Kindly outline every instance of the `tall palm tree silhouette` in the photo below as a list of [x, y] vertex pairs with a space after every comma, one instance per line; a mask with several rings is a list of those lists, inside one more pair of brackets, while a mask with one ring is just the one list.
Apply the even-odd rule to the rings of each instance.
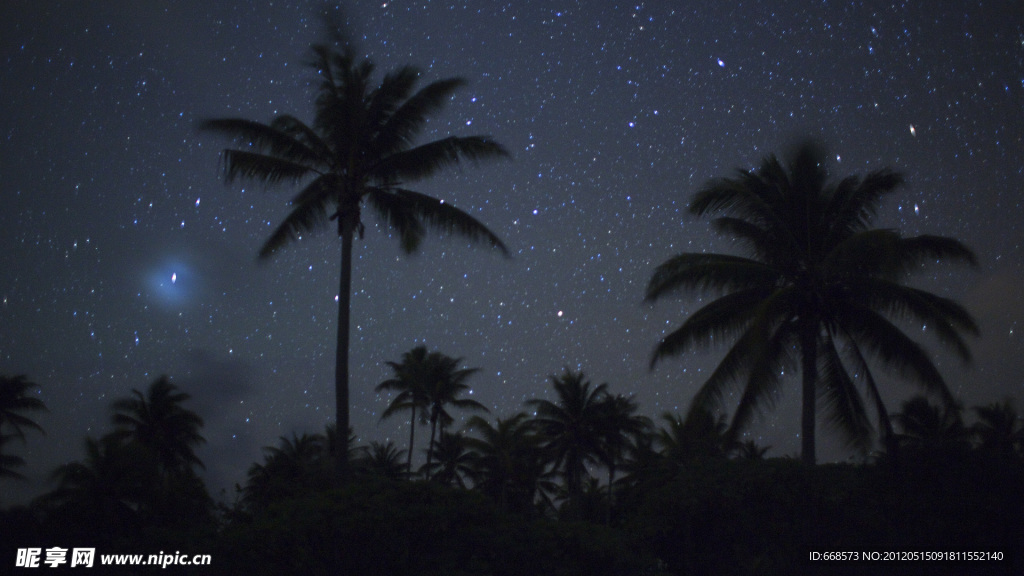
[[462, 358], [452, 358], [438, 352], [428, 354], [426, 370], [428, 377], [424, 391], [429, 422], [431, 426], [431, 434], [427, 452], [426, 473], [430, 474], [437, 432], [444, 433], [447, 426], [455, 420], [446, 410], [449, 405], [457, 408], [488, 412], [487, 408], [475, 400], [458, 397], [470, 388], [466, 382], [469, 377], [478, 372], [479, 368], [459, 369]]
[[428, 227], [494, 246], [507, 255], [507, 249], [498, 237], [475, 218], [444, 201], [406, 188], [407, 183], [419, 181], [466, 160], [473, 162], [509, 156], [502, 146], [487, 136], [450, 137], [415, 145], [428, 117], [439, 110], [465, 82], [460, 77], [436, 81], [414, 92], [420, 72], [408, 65], [386, 75], [377, 86], [371, 84], [375, 67], [369, 60], [357, 58], [351, 45], [339, 50], [322, 44], [313, 46], [315, 68], [320, 79], [312, 126], [291, 115], [280, 115], [269, 124], [242, 119], [219, 119], [204, 121], [200, 128], [233, 137], [240, 147], [224, 151], [225, 180], [246, 179], [272, 184], [305, 182], [305, 186], [290, 202], [291, 212], [264, 243], [259, 256], [266, 259], [289, 242], [326, 228], [335, 219], [341, 246], [341, 267], [338, 297], [338, 330], [336, 354], [336, 423], [339, 430], [349, 430], [349, 325], [353, 236], [363, 234], [362, 210], [364, 203], [395, 230], [405, 253], [416, 251]]
[[525, 403], [536, 410], [535, 424], [547, 450], [555, 462], [555, 467], [561, 470], [570, 503], [574, 505], [582, 493], [583, 483], [587, 475], [586, 464], [599, 462], [602, 452], [603, 430], [607, 384], [601, 384], [592, 388], [592, 384], [583, 373], [566, 369], [562, 375], [550, 377], [557, 396], [556, 402], [542, 399], [530, 399]]
[[376, 387], [376, 392], [389, 391], [399, 392], [381, 415], [381, 419], [387, 418], [401, 411], [410, 410], [410, 436], [407, 457], [407, 473], [411, 476], [412, 470], [411, 463], [414, 446], [417, 411], [420, 411], [419, 420], [423, 423], [427, 423], [427, 403], [426, 390], [429, 377], [428, 370], [428, 352], [426, 346], [418, 346], [407, 352], [403, 353], [401, 362], [388, 361], [386, 364], [392, 369], [394, 377], [383, 382]]
[[202, 417], [181, 405], [191, 396], [180, 390], [165, 376], [153, 381], [145, 393], [132, 389], [131, 396], [114, 401], [112, 419], [115, 426], [114, 438], [137, 442], [154, 455], [164, 477], [185, 475], [192, 472], [194, 467], [205, 468], [195, 453], [195, 448], [206, 441], [200, 433], [203, 423]]
[[965, 362], [972, 357], [962, 335], [979, 332], [969, 313], [956, 302], [903, 284], [909, 275], [941, 259], [977, 264], [974, 254], [958, 240], [937, 236], [902, 237], [896, 230], [870, 228], [882, 199], [901, 187], [903, 177], [887, 169], [831, 181], [823, 148], [809, 141], [799, 146], [787, 165], [771, 155], [755, 171], [739, 170], [735, 177], [709, 181], [693, 198], [688, 209], [697, 216], [720, 215], [712, 221], [717, 231], [736, 240], [747, 256], [685, 252], [666, 261], [656, 269], [648, 285], [646, 299], [653, 302], [678, 291], [695, 290], [725, 293], [690, 315], [683, 325], [662, 339], [654, 351], [651, 364], [698, 346], [731, 339], [733, 345], [693, 399], [692, 408], [714, 411], [732, 389], [743, 388], [729, 431], [733, 436], [749, 423], [756, 408], [774, 405], [784, 370], [798, 366], [802, 376], [801, 450], [804, 463], [815, 463], [816, 403], [820, 396], [830, 424], [853, 446], [866, 452], [872, 434], [858, 382], [877, 412], [886, 445], [892, 445], [892, 427], [867, 360], [871, 356], [950, 404], [951, 394], [927, 351], [896, 326], [900, 321], [923, 324]]
[[636, 414], [640, 407], [632, 396], [621, 395], [606, 395], [601, 404], [602, 415], [600, 424], [601, 448], [599, 457], [608, 472], [606, 524], [610, 524], [612, 509], [615, 504], [613, 490], [617, 468], [624, 459], [626, 453], [635, 443], [638, 438], [649, 432], [652, 427], [651, 419]]

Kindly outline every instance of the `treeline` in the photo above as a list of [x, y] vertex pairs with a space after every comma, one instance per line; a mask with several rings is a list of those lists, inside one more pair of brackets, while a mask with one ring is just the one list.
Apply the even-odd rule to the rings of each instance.
[[[395, 393], [387, 414], [410, 417], [410, 446], [389, 442], [358, 445], [352, 432], [342, 438], [334, 428], [280, 438], [248, 472], [232, 502], [214, 502], [198, 474], [204, 465], [193, 452], [202, 441], [203, 420], [186, 406], [189, 396], [164, 377], [112, 404], [111, 432], [85, 440], [85, 456], [52, 472], [53, 489], [26, 506], [9, 506], [0, 519], [3, 564], [13, 567], [17, 548], [95, 547], [98, 553], [158, 553], [212, 554], [213, 565], [204, 570], [174, 567], [184, 573], [312, 574], [681, 574], [878, 573], [960, 574], [1011, 573], [1021, 567], [1024, 526], [1024, 425], [1011, 400], [972, 408], [973, 424], [966, 424], [963, 409], [912, 397], [893, 418], [898, 432], [889, 452], [874, 452], [865, 464], [806, 466], [793, 457], [766, 458], [769, 448], [731, 438], [725, 417], [697, 410], [685, 415], [665, 414], [656, 422], [639, 415], [636, 402], [569, 370], [551, 378], [553, 400], [528, 399], [522, 412], [497, 417], [461, 397], [474, 370], [462, 368], [459, 360], [418, 347], [390, 365], [395, 375], [379, 387]], [[26, 377], [0, 379], [0, 433], [5, 483], [15, 481], [21, 460], [9, 453], [10, 442], [30, 441], [25, 432], [42, 431], [30, 414], [45, 408]], [[963, 551], [995, 554], [1003, 560], [872, 564], [811, 562], [810, 552], [847, 551]], [[413, 470], [414, 425], [427, 426], [425, 463]], [[454, 409], [480, 411], [456, 430]]]

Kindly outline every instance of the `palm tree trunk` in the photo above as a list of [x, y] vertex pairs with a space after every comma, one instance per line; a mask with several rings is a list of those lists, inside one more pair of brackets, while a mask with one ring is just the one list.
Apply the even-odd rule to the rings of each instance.
[[613, 494], [613, 482], [615, 474], [615, 467], [614, 463], [609, 463], [608, 470], [609, 474], [608, 479], [608, 498], [606, 514], [606, 526], [610, 526], [612, 510]]
[[[342, 244], [340, 279], [338, 298], [338, 331], [337, 338], [335, 384], [336, 402], [336, 420], [338, 434], [345, 438], [348, 437], [350, 425], [349, 416], [349, 360], [351, 285], [352, 273], [352, 252], [355, 224], [342, 215], [339, 219], [339, 233]], [[338, 459], [339, 472], [343, 473], [347, 470], [348, 453], [344, 450]]]
[[808, 322], [801, 332], [802, 380], [802, 411], [801, 430], [802, 460], [804, 464], [813, 466], [816, 462], [815, 451], [816, 397], [817, 385], [817, 345], [818, 341], [817, 322]]
[[430, 442], [428, 446], [427, 463], [425, 470], [425, 477], [429, 482], [430, 476], [430, 468], [432, 461], [432, 456], [434, 445], [435, 436], [438, 418], [439, 417], [432, 412], [431, 417], [431, 433]]
[[411, 463], [414, 446], [414, 437], [416, 414], [416, 407], [415, 402], [413, 402], [412, 409], [409, 446], [407, 458], [407, 473], [410, 479], [412, 478]]

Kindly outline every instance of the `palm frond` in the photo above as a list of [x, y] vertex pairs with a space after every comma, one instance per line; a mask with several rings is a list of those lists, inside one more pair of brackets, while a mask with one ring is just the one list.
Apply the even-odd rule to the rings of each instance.
[[510, 156], [506, 149], [488, 136], [472, 136], [462, 137], [452, 136], [389, 155], [369, 169], [368, 175], [381, 182], [416, 181], [430, 176], [445, 168], [456, 166], [464, 160], [476, 163], [486, 160], [505, 158]]
[[[310, 146], [305, 139], [312, 131], [295, 118], [287, 116], [277, 118], [270, 126], [256, 121], [237, 118], [211, 119], [203, 121], [198, 125], [201, 131], [218, 133], [231, 138], [240, 145], [249, 146], [253, 152], [259, 153], [311, 167], [324, 166], [330, 160]], [[296, 134], [302, 134], [302, 138], [297, 138]], [[297, 130], [301, 126], [306, 130]]]
[[920, 235], [920, 236], [902, 239], [899, 257], [908, 272], [917, 270], [922, 264], [933, 263], [942, 260], [966, 264], [972, 267], [978, 267], [977, 257], [971, 249], [961, 242], [953, 238], [931, 235]]
[[855, 341], [847, 335], [844, 328], [843, 332], [848, 342], [849, 356], [852, 360], [855, 372], [862, 380], [869, 400], [873, 403], [882, 433], [883, 445], [887, 451], [891, 449], [895, 438], [892, 422], [866, 358]]
[[729, 445], [734, 445], [742, 432], [748, 427], [754, 416], [759, 411], [774, 408], [779, 397], [781, 373], [796, 363], [792, 356], [795, 343], [797, 339], [796, 323], [787, 323], [778, 327], [766, 338], [762, 337], [751, 362], [743, 393], [736, 407], [726, 438]]
[[250, 179], [264, 182], [268, 184], [276, 184], [285, 180], [296, 182], [318, 171], [304, 164], [265, 154], [238, 150], [226, 149], [223, 153], [223, 160], [225, 180], [228, 184], [238, 179]]
[[384, 127], [395, 112], [410, 95], [420, 75], [418, 70], [411, 66], [404, 66], [385, 75], [378, 87], [369, 93], [367, 105], [367, 121], [370, 126]]
[[305, 233], [317, 232], [326, 226], [329, 221], [328, 206], [324, 199], [319, 199], [296, 205], [288, 215], [265, 242], [259, 253], [259, 258], [264, 259], [272, 255], [286, 244], [301, 237]]
[[[292, 115], [278, 115], [270, 124], [271, 128], [278, 130], [287, 135], [308, 148], [309, 152], [317, 157], [316, 164], [325, 169], [331, 165], [332, 152], [327, 144], [315, 130]], [[276, 155], [291, 159], [296, 159], [291, 155], [282, 151]]]
[[725, 410], [725, 397], [738, 388], [742, 382], [742, 377], [749, 372], [750, 368], [759, 356], [764, 347], [763, 335], [757, 331], [748, 329], [729, 349], [723, 358], [705, 382], [698, 390], [691, 401], [690, 410], [702, 410], [710, 412]]
[[874, 277], [896, 279], [904, 274], [897, 255], [900, 249], [901, 238], [896, 231], [889, 229], [871, 229], [849, 235], [836, 244], [827, 247], [828, 251], [823, 257], [821, 266], [824, 274], [832, 278], [853, 278]]
[[855, 449], [862, 454], [866, 454], [869, 449], [873, 431], [867, 416], [864, 404], [854, 384], [837, 351], [835, 342], [829, 335], [821, 349], [823, 353], [820, 364], [820, 374], [818, 390], [819, 401], [823, 404], [826, 414], [826, 424], [840, 433], [847, 446]]
[[415, 138], [422, 130], [429, 116], [441, 110], [455, 91], [467, 84], [463, 78], [451, 78], [431, 83], [406, 100], [385, 119], [377, 124], [380, 129], [372, 144], [379, 158], [412, 147]]
[[980, 330], [976, 322], [967, 310], [952, 299], [944, 298], [923, 290], [883, 280], [864, 279], [851, 285], [858, 297], [847, 301], [855, 306], [843, 314], [859, 314], [857, 303], [895, 319], [913, 322], [933, 331], [940, 343], [950, 347], [966, 364], [972, 361], [972, 352], [961, 334], [978, 335]]
[[769, 290], [779, 282], [779, 274], [777, 270], [759, 261], [744, 257], [719, 254], [684, 253], [671, 258], [657, 267], [647, 287], [645, 300], [654, 301], [667, 294], [685, 290], [699, 290], [722, 291], [753, 289]]
[[777, 263], [780, 259], [780, 249], [785, 245], [784, 240], [780, 240], [773, 231], [743, 219], [734, 217], [720, 217], [713, 220], [712, 224], [716, 232], [725, 237], [729, 237], [746, 249], [752, 257], [766, 263]]
[[872, 310], [863, 309], [860, 314], [844, 314], [844, 326], [853, 341], [862, 348], [868, 350], [885, 364], [896, 370], [900, 375], [916, 383], [928, 392], [937, 395], [950, 406], [953, 402], [953, 396], [929, 355], [924, 348], [905, 334], [887, 319]]
[[744, 331], [757, 318], [757, 312], [763, 305], [766, 295], [764, 291], [759, 289], [748, 289], [725, 295], [709, 303], [690, 315], [680, 327], [662, 339], [657, 346], [651, 361], [652, 366], [663, 357], [679, 355], [694, 347], [709, 347], [717, 340], [725, 340]]
[[403, 249], [408, 253], [415, 252], [424, 234], [424, 224], [442, 233], [456, 234], [475, 242], [484, 243], [500, 250], [504, 255], [508, 256], [508, 249], [500, 239], [482, 223], [467, 213], [441, 200], [411, 190], [371, 188], [368, 191], [368, 200], [386, 222], [395, 228], [402, 242]]
[[695, 194], [689, 205], [689, 211], [696, 216], [703, 216], [715, 213], [722, 213], [745, 219], [759, 225], [778, 223], [771, 200], [773, 196], [771, 186], [757, 174], [747, 171], [738, 171], [736, 177], [715, 179], [711, 180]]
[[899, 189], [904, 183], [903, 175], [887, 168], [870, 173], [862, 179], [856, 176], [851, 176], [842, 180], [831, 192], [826, 210], [831, 219], [832, 234], [825, 244], [831, 245], [837, 243], [845, 236], [866, 230], [876, 216], [881, 199], [885, 196]]

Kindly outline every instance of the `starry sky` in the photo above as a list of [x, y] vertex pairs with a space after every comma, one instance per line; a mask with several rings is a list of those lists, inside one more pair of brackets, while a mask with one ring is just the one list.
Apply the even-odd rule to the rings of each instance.
[[[427, 126], [423, 139], [489, 133], [511, 150], [513, 160], [444, 173], [416, 188], [457, 205], [490, 226], [511, 249], [511, 260], [457, 238], [431, 237], [415, 257], [404, 257], [388, 231], [369, 216], [365, 239], [356, 243], [352, 307], [352, 420], [361, 441], [394, 439], [404, 449], [407, 430], [399, 420], [379, 422], [388, 399], [372, 389], [391, 374], [385, 363], [421, 343], [482, 369], [471, 381], [474, 398], [504, 417], [519, 410], [527, 397], [550, 397], [548, 376], [571, 366], [618, 393], [635, 394], [645, 415], [682, 410], [725, 349], [685, 355], [647, 369], [654, 344], [703, 302], [697, 296], [644, 304], [644, 288], [655, 266], [680, 251], [735, 251], [685, 210], [689, 197], [706, 180], [745, 168], [807, 136], [823, 139], [840, 177], [890, 166], [906, 174], [908, 185], [883, 205], [877, 225], [960, 238], [979, 254], [978, 270], [935, 265], [915, 283], [965, 303], [982, 324], [972, 368], [961, 367], [929, 338], [927, 327], [907, 327], [931, 348], [952, 389], [970, 406], [1012, 396], [1024, 402], [1024, 252], [1024, 141], [1024, 9], [1019, 2], [897, 3], [861, 1], [471, 2], [382, 0], [344, 5], [351, 34], [382, 71], [412, 63], [426, 82], [459, 75], [470, 82]], [[282, 435], [320, 431], [333, 417], [333, 380], [339, 241], [330, 233], [297, 242], [269, 262], [256, 262], [257, 249], [284, 215], [293, 189], [223, 183], [218, 156], [228, 142], [195, 129], [207, 117], [241, 117], [267, 122], [282, 112], [311, 120], [314, 73], [306, 64], [310, 44], [326, 38], [319, 2], [128, 2], [11, 1], [0, 3], [0, 297], [0, 374], [28, 374], [51, 411], [37, 417], [48, 433], [19, 448], [31, 482], [3, 487], [13, 494], [38, 494], [53, 467], [82, 456], [83, 437], [109, 432], [109, 403], [165, 374], [194, 397], [188, 405], [204, 417], [206, 476], [212, 492], [244, 480], [245, 469]], [[781, 405], [755, 422], [749, 436], [781, 456], [799, 451], [797, 383], [791, 380]], [[820, 460], [846, 460], [849, 456], [827, 432], [818, 439]], [[892, 379], [885, 379], [890, 410], [915, 390]]]

